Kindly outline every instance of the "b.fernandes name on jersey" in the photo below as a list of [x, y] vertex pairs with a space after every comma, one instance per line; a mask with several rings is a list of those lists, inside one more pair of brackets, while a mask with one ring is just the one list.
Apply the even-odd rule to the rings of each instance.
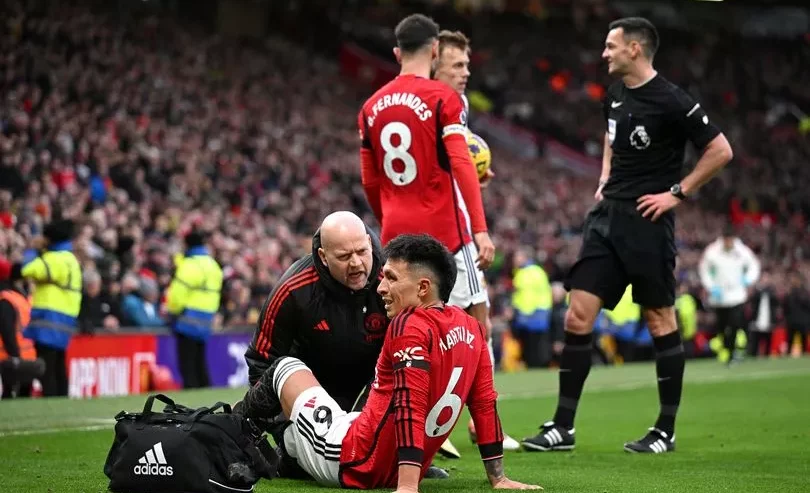
[[427, 105], [421, 98], [411, 93], [394, 93], [390, 95], [386, 94], [376, 101], [372, 107], [373, 115], [368, 116], [368, 123], [369, 127], [373, 127], [374, 121], [379, 112], [392, 106], [406, 106], [413, 110], [421, 121], [425, 121], [434, 115]]

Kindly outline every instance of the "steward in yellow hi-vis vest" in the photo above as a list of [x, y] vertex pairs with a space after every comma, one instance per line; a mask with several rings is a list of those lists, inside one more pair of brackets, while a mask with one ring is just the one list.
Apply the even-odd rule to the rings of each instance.
[[549, 355], [548, 333], [551, 319], [552, 299], [551, 286], [547, 275], [543, 268], [535, 262], [530, 252], [519, 248], [514, 257], [515, 268], [513, 278], [512, 306], [514, 310], [514, 316], [511, 326], [513, 335], [520, 341], [523, 360], [529, 368], [545, 366]]
[[177, 261], [175, 275], [169, 287], [167, 299], [167, 307], [174, 320], [172, 326], [177, 338], [178, 362], [185, 389], [209, 386], [209, 379], [205, 354], [205, 344], [211, 332], [215, 316], [219, 308], [223, 277], [219, 264], [209, 255], [202, 233], [192, 232], [185, 237], [186, 249], [185, 256]]
[[68, 391], [67, 371], [65, 361], [65, 352], [77, 326], [76, 319], [80, 310], [82, 295], [82, 275], [80, 265], [73, 252], [72, 242], [74, 226], [72, 220], [56, 220], [45, 227], [43, 234], [46, 243], [43, 249], [35, 253], [30, 252], [20, 271], [20, 276], [33, 282], [35, 286], [32, 301], [32, 308], [28, 327], [24, 330], [23, 335], [34, 342], [37, 355], [46, 362], [46, 371], [42, 382], [43, 396], [66, 396]]

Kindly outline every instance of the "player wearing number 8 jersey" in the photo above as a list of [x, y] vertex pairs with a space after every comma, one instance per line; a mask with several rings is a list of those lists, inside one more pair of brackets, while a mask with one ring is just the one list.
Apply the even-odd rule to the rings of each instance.
[[[395, 31], [397, 42], [394, 52], [401, 65], [400, 75], [384, 86], [366, 101], [358, 115], [358, 129], [362, 141], [361, 156], [361, 173], [363, 186], [370, 205], [382, 227], [381, 238], [384, 245], [397, 235], [405, 233], [426, 233], [438, 239], [454, 253], [465, 254], [469, 271], [474, 271], [475, 253], [473, 241], [478, 245], [477, 260], [481, 268], [486, 269], [494, 256], [494, 248], [488, 234], [477, 174], [471, 160], [466, 141], [466, 111], [460, 96], [444, 83], [430, 79], [431, 66], [438, 53], [438, 26], [430, 18], [417, 14], [401, 20]], [[484, 298], [465, 305], [484, 302]]]
[[281, 408], [294, 424], [285, 431], [287, 450], [314, 479], [326, 485], [366, 489], [396, 486], [398, 491], [416, 492], [421, 479], [438, 449], [455, 425], [466, 402], [479, 430], [479, 449], [491, 486], [500, 489], [534, 489], [538, 487], [509, 480], [503, 473], [502, 433], [497, 411], [489, 357], [483, 328], [480, 323], [460, 309], [445, 304], [456, 277], [455, 262], [447, 248], [428, 235], [402, 235], [392, 240], [385, 249], [387, 259], [378, 291], [385, 303], [386, 312], [392, 319], [376, 368], [376, 375], [366, 404], [360, 413], [345, 413], [323, 389], [302, 361], [291, 357], [279, 359], [248, 392], [246, 400], [252, 407], [273, 415]]

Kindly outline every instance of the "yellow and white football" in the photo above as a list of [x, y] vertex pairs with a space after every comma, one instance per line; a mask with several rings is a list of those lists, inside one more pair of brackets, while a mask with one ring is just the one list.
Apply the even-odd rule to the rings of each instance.
[[491, 152], [489, 147], [485, 140], [480, 136], [469, 131], [467, 139], [468, 148], [473, 162], [475, 164], [479, 180], [485, 176], [491, 165]]

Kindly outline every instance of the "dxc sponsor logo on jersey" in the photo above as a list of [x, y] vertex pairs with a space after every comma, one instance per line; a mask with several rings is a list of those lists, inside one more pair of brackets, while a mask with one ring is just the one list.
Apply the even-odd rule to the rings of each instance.
[[399, 358], [400, 361], [423, 360], [425, 359], [424, 356], [416, 354], [417, 352], [422, 351], [423, 348], [420, 346], [415, 347], [409, 347], [394, 353], [395, 357]]

